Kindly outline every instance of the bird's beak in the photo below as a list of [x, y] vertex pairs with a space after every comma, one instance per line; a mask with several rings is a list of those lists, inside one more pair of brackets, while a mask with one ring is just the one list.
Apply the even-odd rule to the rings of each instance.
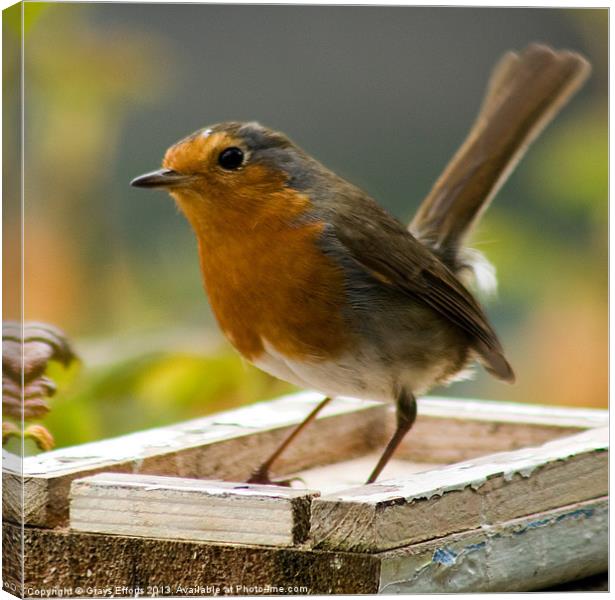
[[171, 188], [185, 183], [191, 180], [193, 176], [189, 175], [181, 174], [169, 169], [161, 169], [137, 177], [130, 182], [130, 185], [134, 187], [149, 188]]

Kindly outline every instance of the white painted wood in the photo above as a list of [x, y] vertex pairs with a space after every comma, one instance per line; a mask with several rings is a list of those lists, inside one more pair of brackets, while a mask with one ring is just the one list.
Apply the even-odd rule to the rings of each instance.
[[144, 537], [198, 541], [253, 544], [268, 546], [291, 546], [302, 542], [307, 536], [311, 501], [319, 492], [273, 486], [253, 485], [181, 478], [111, 473], [103, 473], [72, 481], [70, 503], [70, 528], [75, 531]]
[[608, 426], [608, 410], [598, 409], [549, 406], [536, 404], [470, 399], [457, 399], [448, 397], [428, 396], [419, 400], [419, 411], [431, 417], [452, 417], [451, 412], [454, 408], [454, 416], [461, 420], [486, 421], [504, 423], [553, 426], [566, 428], [585, 429]]
[[495, 454], [414, 475], [404, 479], [383, 481], [324, 496], [315, 500], [312, 507], [311, 540], [315, 546], [330, 549], [376, 552], [499, 522], [517, 517], [608, 494], [608, 427], [586, 431], [572, 436], [551, 441], [537, 448], [526, 448], [511, 452]]
[[[23, 475], [50, 478], [94, 468], [98, 469], [115, 464], [134, 463], [161, 454], [184, 450], [257, 432], [293, 425], [301, 421], [322, 399], [322, 395], [309, 392], [280, 397], [272, 401], [256, 403], [249, 406], [163, 427], [141, 431], [122, 436], [55, 450], [26, 458], [23, 463]], [[382, 407], [381, 403], [345, 398], [340, 398], [326, 407], [318, 417], [319, 419]]]
[[[125, 472], [242, 481], [277, 446], [290, 427], [301, 421], [322, 398], [318, 393], [305, 392], [190, 421], [45, 453], [24, 459], [22, 479], [20, 464], [7, 455], [3, 475], [4, 485], [20, 493], [7, 495], [2, 514], [10, 521], [42, 526], [64, 525], [68, 514], [68, 494], [71, 480], [105, 471]], [[606, 423], [607, 411], [557, 408], [495, 402], [427, 397], [419, 400], [419, 416], [413, 429], [396, 454], [396, 458], [418, 463], [452, 463], [499, 451], [539, 445], [548, 440]], [[393, 406], [347, 398], [338, 398], [324, 409], [317, 419], [284, 454], [275, 467], [275, 474], [286, 474], [317, 465], [325, 465], [380, 451], [389, 436], [394, 423]], [[20, 498], [23, 485], [23, 508]]]
[[[497, 452], [510, 451], [525, 447], [534, 447], [556, 438], [570, 435], [589, 428], [608, 426], [608, 412], [603, 410], [548, 407], [538, 405], [450, 398], [428, 397], [419, 400], [418, 417], [411, 431], [405, 438], [396, 453], [396, 457], [415, 462], [450, 464]], [[394, 422], [391, 418], [388, 435], [392, 435]]]
[[468, 461], [438, 468], [418, 474], [408, 479], [398, 480], [393, 479], [378, 481], [372, 484], [353, 488], [335, 494], [331, 499], [363, 502], [375, 504], [385, 501], [403, 499], [407, 501], [429, 499], [434, 496], [441, 496], [448, 492], [465, 489], [471, 486], [475, 491], [495, 476], [501, 476], [507, 481], [512, 481], [517, 475], [527, 479], [535, 472], [546, 465], [580, 457], [586, 454], [599, 456], [608, 450], [609, 430], [605, 427], [589, 430], [572, 436], [551, 441], [538, 448], [526, 448], [511, 452], [493, 454]]
[[[202, 418], [104, 440], [56, 450], [26, 458], [23, 462], [24, 479], [17, 469], [3, 471], [3, 484], [20, 491], [23, 484], [24, 513], [19, 502], [4, 502], [3, 517], [11, 521], [41, 526], [54, 526], [64, 524], [68, 517], [68, 494], [72, 480], [105, 471], [153, 474], [201, 478], [221, 478], [237, 481], [245, 480], [281, 441], [291, 427], [302, 421], [322, 399], [320, 394], [305, 392]], [[331, 462], [337, 457], [344, 459], [371, 450], [384, 434], [388, 407], [380, 403], [344, 398], [329, 404], [276, 465], [276, 473], [286, 473], [322, 462]], [[324, 444], [316, 446], [315, 441], [321, 439]], [[335, 439], [335, 446], [325, 442]]]
[[[263, 430], [289, 426], [300, 422], [322, 399], [321, 395], [311, 392], [303, 392], [229, 411], [168, 426], [137, 432], [119, 437], [55, 450], [26, 458], [23, 462], [23, 476], [51, 477], [108, 465], [139, 461], [160, 453], [186, 449]], [[447, 420], [466, 421], [478, 421], [582, 429], [604, 426], [608, 423], [608, 412], [601, 410], [554, 408], [535, 405], [435, 397], [419, 398], [419, 415]], [[359, 411], [387, 408], [380, 403], [346, 398], [337, 398], [323, 410], [318, 419]], [[12, 463], [9, 459], [5, 467], [10, 473]]]
[[608, 498], [601, 498], [492, 525], [485, 525], [478, 529], [392, 551], [381, 553], [380, 593], [391, 594], [504, 592], [537, 590], [604, 572], [608, 569]]

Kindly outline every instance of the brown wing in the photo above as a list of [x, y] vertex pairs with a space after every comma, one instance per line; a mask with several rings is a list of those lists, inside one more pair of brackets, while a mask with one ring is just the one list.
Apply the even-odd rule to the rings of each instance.
[[507, 381], [514, 381], [513, 371], [504, 357], [501, 345], [478, 302], [447, 267], [427, 248], [418, 241], [396, 221], [382, 210], [370, 203], [367, 213], [361, 210], [344, 219], [338, 219], [335, 229], [337, 238], [346, 248], [356, 263], [382, 285], [390, 286], [429, 306], [471, 336], [475, 341], [473, 345], [485, 361], [487, 369], [497, 377]]

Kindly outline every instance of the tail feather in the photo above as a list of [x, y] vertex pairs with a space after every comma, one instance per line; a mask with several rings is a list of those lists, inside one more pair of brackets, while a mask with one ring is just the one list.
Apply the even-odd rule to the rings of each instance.
[[409, 227], [414, 235], [433, 248], [455, 272], [461, 268], [459, 251], [465, 238], [532, 142], [583, 83], [590, 72], [589, 63], [580, 55], [567, 51], [555, 51], [544, 45], [532, 44], [519, 54], [510, 52], [503, 56], [492, 73], [479, 114], [466, 139], [419, 208]]
[[[566, 51], [555, 51], [544, 45], [533, 44], [519, 54], [511, 52], [504, 55], [492, 73], [479, 114], [466, 139], [419, 208], [409, 227], [410, 231], [420, 240], [431, 247], [452, 270], [465, 281], [468, 271], [475, 274], [478, 254], [463, 245], [464, 240], [529, 146], [582, 84], [589, 74], [590, 64], [580, 55]], [[505, 381], [514, 382], [514, 373], [498, 342], [492, 347], [478, 339], [473, 343], [480, 361], [490, 373]], [[494, 271], [485, 280], [495, 285]]]

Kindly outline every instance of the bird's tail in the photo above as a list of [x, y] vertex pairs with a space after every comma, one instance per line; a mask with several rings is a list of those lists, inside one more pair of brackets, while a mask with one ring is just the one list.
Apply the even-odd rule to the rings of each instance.
[[492, 73], [479, 114], [466, 139], [420, 206], [409, 227], [411, 232], [435, 251], [449, 267], [458, 272], [464, 268], [463, 241], [532, 142], [588, 77], [590, 65], [581, 55], [567, 51], [555, 51], [544, 45], [532, 44], [520, 53], [510, 52], [503, 56]]

